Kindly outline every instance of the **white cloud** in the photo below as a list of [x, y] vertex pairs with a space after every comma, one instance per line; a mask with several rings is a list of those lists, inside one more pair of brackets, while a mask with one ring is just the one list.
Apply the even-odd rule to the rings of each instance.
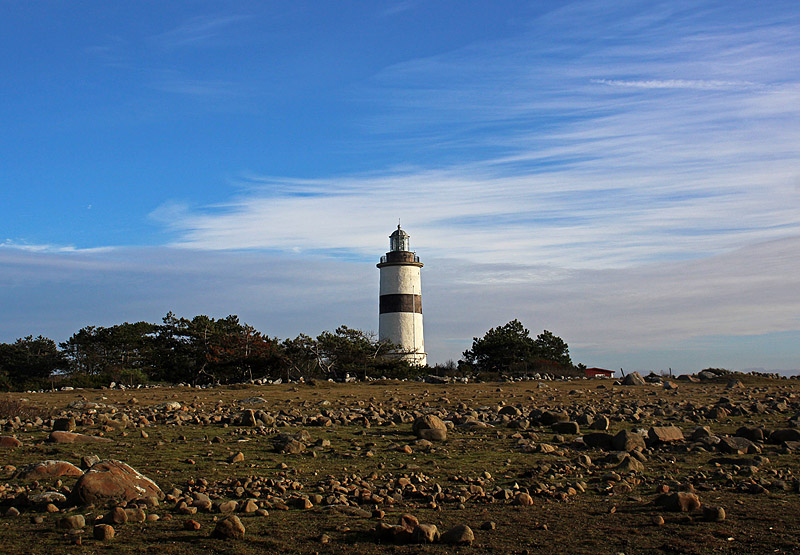
[[[569, 342], [574, 360], [601, 366], [690, 369], [707, 366], [795, 368], [800, 292], [793, 277], [800, 264], [800, 236], [755, 245], [705, 259], [644, 265], [620, 270], [573, 270], [521, 260], [514, 264], [482, 264], [450, 258], [441, 259], [422, 253], [426, 347], [433, 362], [456, 358], [487, 330], [517, 317], [535, 334], [547, 328]], [[136, 249], [122, 248], [106, 252], [82, 253], [48, 253], [0, 249], [0, 301], [5, 311], [0, 325], [0, 342], [39, 332], [61, 341], [85, 325], [107, 325], [136, 320], [158, 321], [169, 309], [185, 317], [200, 314], [222, 317], [233, 313], [270, 336], [293, 337], [301, 332], [313, 335], [341, 324], [373, 331], [377, 329], [378, 253], [365, 263], [258, 252], [216, 252], [158, 248]]]
[[705, 80], [684, 80], [684, 79], [633, 81], [606, 79], [594, 79], [590, 82], [614, 86], [650, 89], [687, 89], [710, 90], [739, 89], [757, 87], [763, 87], [754, 83], [729, 81]]
[[692, 11], [668, 4], [608, 10], [606, 5], [581, 3], [551, 12], [532, 22], [525, 35], [475, 45], [434, 57], [409, 61], [383, 69], [357, 97], [384, 106], [383, 117], [363, 121], [364, 131], [389, 150], [395, 142], [421, 155], [430, 149], [452, 162], [384, 169], [370, 174], [299, 180], [246, 175], [239, 196], [206, 209], [189, 210], [175, 218], [176, 245], [205, 249], [266, 249], [340, 253], [343, 248], [365, 257], [384, 247], [378, 230], [388, 231], [399, 216], [419, 249], [435, 257], [457, 256], [479, 262], [514, 263], [523, 260], [574, 268], [617, 268], [653, 261], [706, 256], [800, 232], [797, 212], [800, 145], [800, 47], [792, 38], [800, 28], [796, 18], [779, 18], [759, 13], [732, 19], [723, 8]]
[[5, 249], [41, 253], [93, 253], [106, 252], [113, 249], [113, 247], [104, 247], [78, 248], [72, 245], [38, 244], [9, 239], [0, 242], [0, 249]]

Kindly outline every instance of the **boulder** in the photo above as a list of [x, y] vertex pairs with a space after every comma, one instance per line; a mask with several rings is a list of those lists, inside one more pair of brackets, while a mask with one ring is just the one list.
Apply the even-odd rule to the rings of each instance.
[[646, 383], [643, 377], [637, 372], [633, 372], [625, 376], [625, 377], [622, 381], [622, 385], [631, 386], [645, 385]]
[[104, 460], [94, 465], [79, 478], [73, 490], [71, 498], [72, 502], [78, 504], [89, 504], [106, 505], [137, 500], [146, 500], [153, 497], [163, 501], [164, 495], [160, 488], [154, 482], [123, 462], [115, 460]]
[[19, 479], [39, 479], [64, 476], [81, 476], [83, 473], [81, 469], [69, 462], [56, 460], [48, 460], [27, 465], [18, 471], [15, 477]]
[[587, 447], [604, 450], [608, 450], [612, 449], [612, 441], [614, 436], [607, 433], [599, 432], [593, 432], [595, 433], [584, 434], [583, 439], [584, 443]]
[[48, 437], [48, 441], [54, 443], [93, 443], [102, 442], [107, 443], [112, 441], [108, 438], [93, 436], [77, 433], [65, 431], [52, 431]]
[[724, 453], [733, 454], [757, 454], [761, 452], [761, 449], [753, 442], [743, 437], [731, 436], [721, 437], [720, 441], [717, 445], [719, 451]]
[[211, 536], [220, 539], [242, 539], [245, 534], [245, 528], [239, 518], [235, 515], [231, 515], [219, 521], [218, 522]]
[[619, 473], [642, 472], [645, 470], [644, 466], [641, 462], [634, 458], [628, 455], [626, 455], [620, 463], [615, 467], [615, 471]]
[[607, 416], [603, 415], [599, 415], [594, 418], [594, 421], [590, 424], [590, 429], [595, 430], [603, 431], [607, 431], [610, 426], [610, 421]]
[[0, 448], [16, 448], [21, 446], [22, 442], [15, 437], [7, 436], [0, 436]]
[[414, 543], [427, 544], [437, 542], [440, 538], [440, 533], [436, 525], [428, 524], [418, 524], [413, 530], [412, 534]]
[[553, 424], [552, 427], [553, 431], [557, 433], [575, 435], [580, 433], [580, 428], [578, 423], [573, 421], [567, 421], [565, 422], [558, 422]]
[[307, 431], [304, 430], [296, 434], [282, 433], [273, 439], [273, 443], [275, 447], [275, 451], [279, 453], [290, 454], [298, 454], [304, 452], [308, 444], [311, 440], [310, 436]]
[[446, 438], [447, 428], [443, 421], [438, 417], [434, 415], [425, 415], [415, 419], [412, 426], [412, 430], [417, 437], [431, 441], [444, 441]]
[[[743, 437], [751, 441], [755, 442], [760, 441], [764, 441], [765, 437], [765, 429], [758, 427], [754, 427], [744, 426], [736, 430], [735, 435], [739, 437]], [[800, 433], [798, 433], [798, 438], [800, 438]]]
[[679, 441], [683, 441], [685, 439], [682, 430], [675, 426], [654, 426], [649, 429], [648, 436], [651, 441], [655, 443], [667, 443]]
[[65, 417], [63, 418], [56, 418], [53, 423], [53, 431], [62, 431], [73, 432], [76, 428], [76, 422], [75, 418], [69, 417], [70, 418]]
[[619, 451], [627, 451], [629, 452], [637, 449], [642, 450], [646, 448], [644, 437], [640, 434], [627, 430], [622, 430], [613, 437], [612, 442], [613, 448]]
[[451, 528], [441, 535], [440, 539], [441, 543], [452, 545], [463, 545], [470, 546], [474, 541], [474, 533], [468, 525], [460, 524]]
[[261, 424], [257, 422], [255, 415], [255, 410], [251, 409], [244, 409], [238, 416], [235, 421], [237, 425], [243, 426], [247, 426], [252, 427]]
[[539, 420], [542, 425], [550, 425], [554, 424], [558, 422], [565, 422], [569, 421], [569, 416], [567, 413], [563, 412], [545, 411], [540, 415]]
[[778, 429], [769, 434], [769, 442], [775, 444], [780, 444], [784, 442], [789, 442], [800, 441], [800, 429], [789, 428], [785, 429]]
[[662, 507], [666, 510], [674, 512], [691, 512], [700, 509], [702, 505], [697, 495], [693, 493], [685, 492], [678, 492], [660, 495], [655, 501], [656, 504]]

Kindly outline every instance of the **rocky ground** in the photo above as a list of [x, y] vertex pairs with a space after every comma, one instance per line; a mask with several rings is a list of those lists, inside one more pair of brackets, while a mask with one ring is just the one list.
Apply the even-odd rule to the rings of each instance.
[[200, 390], [187, 387], [128, 390], [84, 390], [6, 395], [0, 398], [0, 537], [3, 553], [345, 553], [781, 553], [800, 552], [800, 381], [741, 376], [743, 383], [728, 376], [696, 382], [616, 384], [608, 380], [441, 385], [409, 383], [243, 385]]

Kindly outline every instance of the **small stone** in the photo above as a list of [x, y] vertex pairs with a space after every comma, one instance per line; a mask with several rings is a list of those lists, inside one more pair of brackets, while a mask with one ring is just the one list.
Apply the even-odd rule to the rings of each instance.
[[257, 504], [253, 499], [248, 499], [250, 500], [247, 500], [242, 509], [242, 512], [249, 514], [251, 513], [255, 513], [259, 508]]
[[514, 501], [514, 505], [527, 506], [533, 506], [533, 499], [529, 494], [524, 492], [520, 492], [515, 496]]
[[726, 518], [726, 514], [724, 508], [720, 506], [707, 506], [703, 508], [703, 520], [711, 522], [723, 522]]
[[186, 530], [192, 531], [196, 531], [200, 530], [201, 526], [202, 525], [198, 522], [194, 520], [188, 520], [184, 522], [183, 527]]
[[111, 526], [107, 524], [96, 524], [93, 529], [93, 537], [98, 540], [103, 541], [107, 541], [113, 539], [115, 535], [115, 529]]
[[666, 523], [665, 522], [664, 518], [660, 515], [657, 515], [653, 516], [652, 521], [655, 526], [662, 526]]
[[493, 521], [485, 521], [478, 527], [482, 530], [495, 530], [497, 526], [495, 522]]
[[140, 508], [126, 508], [125, 512], [128, 518], [128, 522], [137, 523], [143, 523], [146, 519], [146, 515], [144, 511]]
[[294, 508], [302, 510], [307, 510], [313, 508], [313, 504], [309, 498], [305, 497], [296, 497], [289, 500], [289, 504]]
[[85, 469], [89, 469], [96, 463], [100, 462], [100, 458], [96, 455], [89, 455], [81, 457], [81, 468]]
[[16, 517], [20, 515], [20, 511], [15, 507], [10, 507], [5, 511], [5, 516], [10, 517]]
[[244, 454], [241, 452], [239, 452], [234, 455], [230, 457], [229, 456], [228, 462], [232, 464], [244, 461]]
[[78, 514], [62, 518], [58, 520], [58, 528], [63, 529], [70, 530], [74, 530], [83, 529], [85, 526], [85, 519], [83, 515]]
[[107, 524], [124, 524], [128, 522], [129, 517], [127, 513], [124, 508], [119, 507], [115, 507], [108, 512], [103, 518], [103, 522]]
[[238, 502], [231, 500], [217, 504], [217, 508], [218, 512], [223, 513], [233, 513], [238, 507]]

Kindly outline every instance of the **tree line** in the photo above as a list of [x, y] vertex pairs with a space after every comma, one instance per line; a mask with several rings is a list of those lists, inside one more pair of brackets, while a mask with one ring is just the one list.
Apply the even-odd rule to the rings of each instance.
[[430, 368], [413, 366], [398, 357], [398, 346], [377, 339], [374, 334], [342, 325], [332, 332], [324, 331], [316, 337], [301, 334], [294, 338], [281, 340], [263, 334], [234, 315], [218, 319], [203, 315], [190, 318], [178, 317], [170, 312], [157, 324], [147, 322], [125, 323], [108, 327], [86, 326], [60, 344], [44, 336], [19, 338], [13, 343], [0, 343], [0, 387], [4, 389], [37, 389], [61, 385], [95, 387], [113, 382], [129, 385], [150, 382], [203, 384], [242, 382], [259, 378], [276, 379], [332, 379], [341, 381], [348, 375], [363, 379], [368, 377], [413, 378], [430, 372], [479, 377], [517, 376], [535, 372], [564, 373], [572, 369], [567, 343], [546, 330], [534, 340], [518, 320], [488, 331], [484, 337], [474, 339], [472, 348], [464, 352], [462, 360]]
[[369, 376], [412, 377], [421, 370], [388, 353], [397, 351], [396, 346], [376, 339], [373, 334], [344, 326], [313, 337], [302, 334], [292, 339], [281, 340], [263, 334], [234, 315], [218, 319], [203, 315], [190, 318], [178, 317], [170, 312], [157, 324], [147, 322], [125, 323], [108, 327], [88, 326], [81, 329], [64, 342], [58, 344], [49, 338], [28, 336], [9, 344], [0, 344], [0, 385], [7, 389], [46, 387], [54, 380], [80, 386], [106, 385], [112, 381], [128, 385], [149, 382], [204, 384], [241, 382], [257, 378], [281, 379], [316, 378], [342, 380], [348, 374], [362, 378]]

